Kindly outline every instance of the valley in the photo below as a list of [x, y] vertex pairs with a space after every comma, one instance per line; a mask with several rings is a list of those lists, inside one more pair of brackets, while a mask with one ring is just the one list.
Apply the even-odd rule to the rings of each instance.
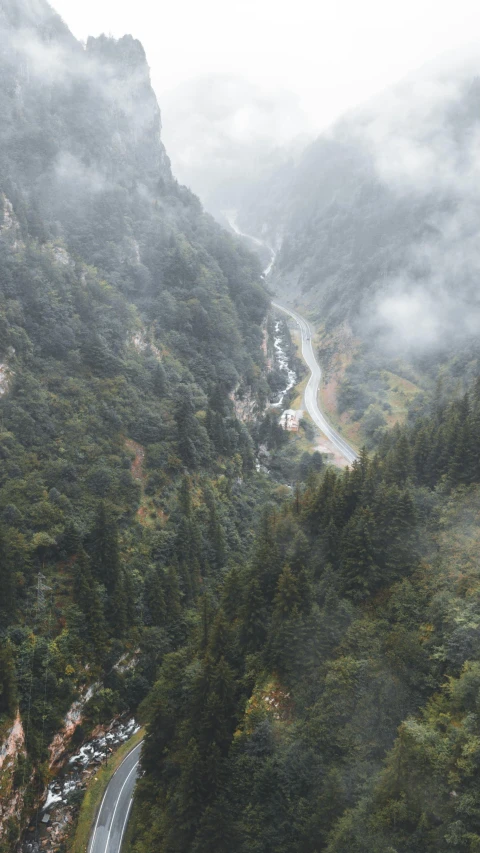
[[[210, 164], [236, 133], [224, 187], [215, 184], [223, 225], [204, 211], [200, 198], [176, 179], [163, 140], [160, 108], [144, 48], [133, 35], [76, 37], [47, 0], [0, 0], [0, 853], [220, 853], [476, 853], [480, 848], [480, 589], [478, 559], [480, 508], [480, 362], [477, 279], [479, 86], [470, 66], [423, 72], [339, 120], [302, 151], [271, 144], [282, 104], [259, 94], [253, 112], [239, 108], [231, 122], [231, 100], [239, 91], [232, 76], [223, 79], [219, 103], [178, 104], [179, 113], [211, 112]], [[260, 156], [241, 187], [238, 164], [253, 147], [248, 125], [254, 115]], [[206, 150], [193, 133], [188, 150], [194, 174]], [[302, 115], [294, 98], [285, 114]]]

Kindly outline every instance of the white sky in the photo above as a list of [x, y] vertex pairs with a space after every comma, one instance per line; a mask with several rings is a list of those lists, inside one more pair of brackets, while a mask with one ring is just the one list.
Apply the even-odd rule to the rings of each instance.
[[229, 72], [245, 76], [264, 89], [286, 88], [298, 94], [302, 106], [317, 129], [324, 127], [345, 110], [360, 103], [437, 55], [469, 43], [480, 31], [480, 4], [476, 0], [317, 0], [146, 0], [50, 0], [79, 39], [105, 32], [117, 37], [129, 32], [142, 41], [151, 68], [153, 84], [162, 107], [162, 94], [188, 79], [207, 72]]

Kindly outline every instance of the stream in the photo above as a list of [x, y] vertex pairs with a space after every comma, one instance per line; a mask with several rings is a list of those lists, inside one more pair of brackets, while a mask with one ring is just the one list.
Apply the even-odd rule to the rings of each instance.
[[[280, 335], [281, 321], [275, 322], [275, 335], [274, 340], [275, 360], [279, 369], [287, 372], [288, 378], [286, 388], [277, 395], [277, 401], [269, 404], [273, 408], [280, 408], [286, 395], [296, 384], [298, 380], [296, 372], [289, 367], [287, 355], [282, 346], [282, 336]], [[245, 238], [259, 246], [265, 248], [269, 251], [271, 256], [268, 264], [263, 271], [263, 277], [267, 278], [273, 267], [276, 256], [276, 251], [267, 243], [261, 239], [241, 231], [237, 224], [236, 220], [237, 212], [233, 211], [222, 211], [229, 225], [236, 235]]]
[[43, 800], [25, 832], [20, 847], [21, 853], [39, 853], [43, 850], [59, 850], [63, 837], [73, 823], [73, 815], [75, 808], [75, 794], [85, 788], [88, 781], [96, 771], [122, 743], [126, 742], [140, 727], [133, 718], [126, 716], [122, 719], [116, 719], [107, 727], [98, 726], [100, 733], [83, 744], [77, 753], [69, 757], [64, 756], [63, 765], [49, 785]]
[[288, 377], [287, 384], [284, 390], [277, 395], [277, 401], [269, 404], [273, 408], [280, 408], [286, 395], [297, 383], [297, 375], [295, 371], [289, 367], [288, 360], [286, 353], [282, 346], [282, 337], [280, 333], [281, 321], [276, 321], [275, 326], [274, 348], [275, 352], [275, 360], [279, 369], [286, 372]]

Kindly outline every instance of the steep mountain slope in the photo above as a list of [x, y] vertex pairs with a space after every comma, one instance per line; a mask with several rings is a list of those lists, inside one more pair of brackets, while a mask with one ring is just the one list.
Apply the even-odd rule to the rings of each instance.
[[[322, 347], [328, 370], [330, 351], [342, 351], [346, 358], [333, 360], [333, 372], [342, 379], [349, 346], [356, 356], [343, 406], [353, 415], [365, 412], [371, 402], [381, 412], [381, 403], [392, 403], [391, 395], [379, 395], [374, 386], [389, 379], [378, 372], [385, 369], [428, 389], [440, 362], [458, 361], [446, 372], [471, 378], [470, 361], [478, 358], [479, 301], [478, 296], [479, 253], [477, 237], [480, 203], [478, 184], [480, 113], [480, 85], [475, 75], [479, 59], [455, 68], [453, 59], [445, 68], [428, 68], [368, 106], [346, 117], [310, 147], [297, 167], [278, 173], [275, 179], [261, 188], [262, 204], [244, 209], [238, 220], [248, 232], [266, 235], [273, 246], [281, 244], [272, 276], [272, 288], [310, 312], [323, 328]], [[363, 387], [352, 403], [351, 386]], [[369, 370], [374, 372], [374, 385], [368, 381]]]
[[373, 853], [474, 853], [480, 842], [478, 800], [479, 732], [480, 590], [477, 561], [480, 466], [480, 383], [478, 379], [469, 396], [436, 409], [412, 428], [397, 428], [384, 438], [380, 452], [370, 460], [366, 453], [345, 473], [330, 469], [287, 500], [281, 510], [265, 511], [250, 560], [227, 576], [215, 607], [205, 613], [205, 633], [193, 635], [183, 651], [166, 657], [154, 689], [142, 708], [149, 721], [141, 760], [146, 774], [140, 778], [133, 814], [132, 853], [205, 853], [273, 853]]
[[[160, 116], [142, 47], [129, 35], [117, 41], [103, 37], [79, 44], [44, 0], [0, 0], [0, 116], [0, 629], [0, 738], [7, 746], [1, 762], [0, 846], [5, 852], [13, 850], [24, 809], [30, 809], [49, 778], [49, 746], [69, 707], [93, 683], [99, 693], [84, 713], [86, 727], [127, 707], [133, 710], [149, 689], [163, 654], [183, 643], [187, 622], [196, 619], [196, 601], [230, 560], [239, 559], [251, 542], [256, 502], [266, 491], [265, 481], [254, 473], [251, 436], [235, 417], [232, 398], [239, 384], [261, 405], [266, 393], [261, 325], [268, 305], [258, 261], [204, 214], [197, 199], [174, 180], [160, 136]], [[130, 663], [117, 671], [115, 664], [123, 655]]]

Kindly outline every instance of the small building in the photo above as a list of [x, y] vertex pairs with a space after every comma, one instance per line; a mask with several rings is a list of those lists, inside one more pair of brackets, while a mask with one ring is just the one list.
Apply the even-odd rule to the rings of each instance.
[[285, 430], [294, 432], [298, 432], [299, 427], [299, 423], [303, 415], [303, 411], [297, 410], [288, 409], [283, 412], [279, 420], [280, 426]]

